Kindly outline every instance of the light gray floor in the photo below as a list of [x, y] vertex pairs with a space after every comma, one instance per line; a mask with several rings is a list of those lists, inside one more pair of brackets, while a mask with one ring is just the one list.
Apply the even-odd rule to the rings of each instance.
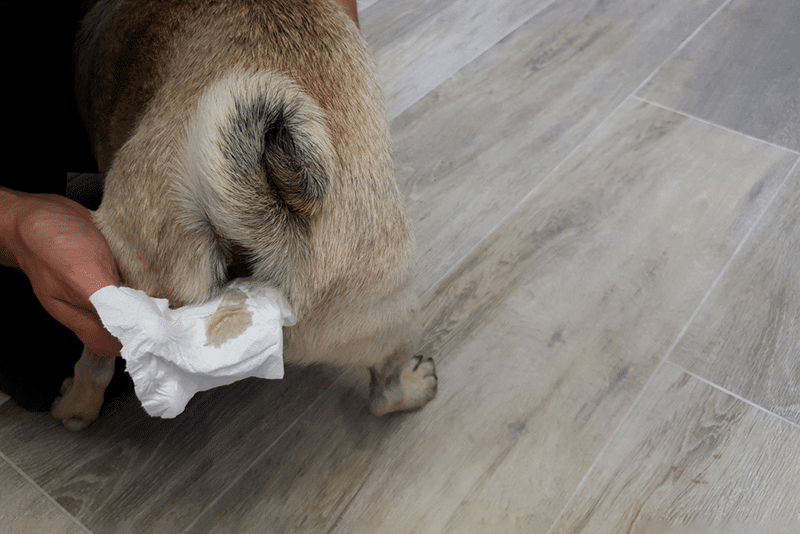
[[132, 397], [111, 401], [95, 424], [82, 433], [70, 434], [45, 415], [25, 413], [6, 401], [0, 408], [0, 522], [12, 532], [175, 533], [620, 533], [786, 533], [800, 531], [800, 188], [800, 4], [794, 0], [493, 0], [378, 0], [361, 9], [362, 30], [377, 54], [396, 146], [396, 173], [416, 223], [426, 331], [424, 351], [437, 360], [440, 396], [419, 413], [375, 419], [364, 408], [366, 373], [355, 377], [330, 368], [289, 369], [281, 382], [249, 381], [198, 396], [181, 416], [171, 421], [148, 419]]

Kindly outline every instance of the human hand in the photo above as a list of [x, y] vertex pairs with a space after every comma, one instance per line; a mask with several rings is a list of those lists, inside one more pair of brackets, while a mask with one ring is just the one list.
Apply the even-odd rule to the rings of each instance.
[[105, 329], [89, 299], [90, 295], [103, 287], [121, 284], [121, 279], [115, 260], [105, 239], [94, 223], [90, 211], [74, 201], [58, 195], [28, 194], [3, 190], [2, 202], [5, 213], [0, 238], [15, 262], [28, 276], [35, 294], [48, 313], [75, 333], [79, 338], [95, 355], [103, 357], [117, 357], [121, 349], [121, 343]]

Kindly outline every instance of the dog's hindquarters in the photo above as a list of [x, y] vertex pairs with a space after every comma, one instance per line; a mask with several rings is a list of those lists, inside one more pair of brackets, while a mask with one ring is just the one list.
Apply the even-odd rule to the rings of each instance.
[[[335, 155], [324, 112], [308, 94], [280, 73], [235, 68], [205, 88], [181, 126], [168, 134], [150, 130], [150, 114], [145, 114], [134, 135], [117, 154], [109, 179], [107, 197], [97, 214], [98, 222], [126, 273], [129, 284], [155, 297], [167, 297], [176, 305], [207, 300], [233, 276], [250, 275], [281, 290], [301, 321], [286, 332], [286, 361], [327, 362], [376, 365], [403, 345], [407, 357], [417, 344], [417, 302], [413, 286], [414, 258], [413, 236], [391, 175], [390, 154], [380, 138], [354, 163], [344, 154]], [[136, 156], [143, 152], [164, 160], [155, 166], [165, 177], [142, 167]], [[131, 201], [144, 190], [155, 190], [146, 180], [165, 184], [162, 193]], [[154, 140], [160, 135], [179, 139], [173, 150]]]
[[333, 175], [337, 173], [336, 162], [322, 111], [311, 98], [285, 76], [272, 72], [247, 72], [235, 69], [206, 89], [187, 125], [183, 143], [176, 157], [173, 181], [173, 191], [178, 212], [178, 223], [186, 228], [204, 233], [215, 246], [228, 268], [235, 266], [265, 282], [290, 290], [301, 273], [299, 268], [310, 263], [310, 227], [323, 208], [323, 201]]
[[412, 231], [393, 177], [389, 133], [382, 107], [382, 95], [372, 59], [356, 28], [332, 2], [307, 0], [260, 2], [172, 2], [105, 0], [88, 14], [78, 42], [78, 93], [99, 165], [107, 174], [103, 201], [94, 218], [116, 257], [126, 284], [179, 305], [206, 301], [231, 277], [247, 274], [277, 287], [287, 298], [300, 322], [285, 330], [284, 358], [287, 362], [306, 363], [363, 364], [374, 367], [371, 407], [376, 414], [420, 406], [436, 393], [432, 362], [410, 357], [418, 342], [417, 306], [413, 283], [415, 257]]
[[303, 292], [297, 287], [311, 266], [311, 228], [320, 213], [332, 178], [338, 172], [322, 111], [310, 97], [283, 75], [270, 71], [246, 71], [238, 66], [205, 87], [183, 111], [160, 107], [160, 100], [170, 98], [168, 88], [156, 93], [147, 110], [140, 117], [135, 131], [116, 153], [107, 175], [103, 202], [94, 217], [120, 263], [126, 283], [156, 297], [168, 298], [173, 305], [202, 302], [211, 297], [232, 277], [250, 274], [283, 290], [294, 306], [307, 307]]

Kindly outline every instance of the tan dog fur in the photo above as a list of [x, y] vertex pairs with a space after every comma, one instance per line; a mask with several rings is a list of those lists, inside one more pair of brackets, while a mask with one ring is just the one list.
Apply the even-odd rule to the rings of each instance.
[[[389, 133], [373, 59], [356, 26], [332, 0], [220, 1], [201, 0], [180, 2], [138, 0], [129, 2], [101, 1], [86, 15], [76, 43], [76, 95], [100, 169], [106, 173], [104, 197], [93, 217], [117, 259], [126, 285], [146, 291], [150, 296], [169, 299], [172, 306], [201, 302], [216, 294], [233, 275], [245, 273], [281, 289], [300, 319], [296, 326], [284, 329], [284, 360], [289, 363], [327, 362], [370, 366], [372, 378], [370, 408], [376, 415], [420, 407], [435, 396], [437, 380], [431, 358], [411, 357], [418, 342], [417, 302], [413, 289], [415, 254], [412, 232], [393, 174]], [[81, 428], [96, 418], [99, 408], [96, 390], [108, 384], [107, 364], [85, 350], [74, 377], [66, 382], [52, 413], [71, 429]]]

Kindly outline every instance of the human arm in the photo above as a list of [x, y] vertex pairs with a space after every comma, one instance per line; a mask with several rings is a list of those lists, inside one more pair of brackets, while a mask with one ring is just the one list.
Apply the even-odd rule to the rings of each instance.
[[39, 301], [48, 313], [75, 333], [88, 348], [98, 356], [116, 357], [122, 348], [120, 342], [104, 328], [88, 297], [100, 288], [121, 283], [116, 263], [106, 241], [92, 220], [91, 212], [77, 203], [58, 195], [24, 193], [0, 187], [0, 262], [5, 265], [18, 268], [25, 272]]

